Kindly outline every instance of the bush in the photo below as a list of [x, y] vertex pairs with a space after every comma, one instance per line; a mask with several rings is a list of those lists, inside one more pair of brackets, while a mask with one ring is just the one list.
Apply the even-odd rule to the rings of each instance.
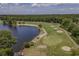
[[37, 25], [41, 28], [42, 28], [42, 24]]
[[1, 48], [0, 51], [0, 56], [8, 56], [6, 55], [11, 56], [13, 55], [12, 49], [10, 48]]
[[25, 43], [25, 48], [31, 48], [29, 47], [34, 46], [34, 43], [33, 42], [27, 42], [29, 43]]

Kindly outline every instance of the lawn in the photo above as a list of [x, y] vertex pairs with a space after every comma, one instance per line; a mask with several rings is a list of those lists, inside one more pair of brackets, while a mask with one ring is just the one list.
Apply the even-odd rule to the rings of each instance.
[[[54, 24], [54, 23], [45, 23], [43, 22], [43, 23], [42, 22], [25, 22], [29, 24], [42, 24], [43, 27], [47, 32], [49, 34], [47, 36], [41, 39], [41, 41], [39, 41], [39, 42], [35, 43], [35, 46], [31, 48], [29, 48], [29, 51], [30, 49], [33, 49], [31, 50], [30, 54], [32, 51], [33, 50], [33, 53], [32, 54], [34, 54], [34, 49], [36, 50], [37, 49], [36, 47], [40, 45], [46, 45], [47, 47], [46, 49], [43, 49], [43, 48], [42, 49], [39, 49], [40, 53], [42, 53], [44, 51], [46, 53], [46, 55], [55, 55], [55, 56], [70, 56], [70, 55], [73, 55], [76, 54], [76, 52], [77, 52], [77, 55], [78, 55], [78, 52], [76, 51], [74, 53], [71, 48], [75, 48], [75, 46], [72, 41], [70, 40], [70, 38], [65, 34], [65, 32], [59, 27], [59, 24]], [[66, 50], [63, 49], [61, 49], [66, 46], [66, 47], [69, 47], [70, 48], [70, 51], [66, 51], [67, 50], [67, 48], [65, 48]], [[43, 49], [43, 50], [42, 49]], [[41, 50], [41, 51], [40, 50]], [[45, 50], [45, 51], [44, 50]], [[28, 54], [27, 54], [28, 55]], [[40, 55], [41, 55], [41, 54]]]

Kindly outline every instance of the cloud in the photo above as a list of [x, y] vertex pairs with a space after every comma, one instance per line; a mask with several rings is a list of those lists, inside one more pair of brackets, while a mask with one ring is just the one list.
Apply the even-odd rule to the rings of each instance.
[[5, 8], [3, 7], [8, 5], [9, 4], [5, 3], [0, 3], [0, 8]]
[[[71, 4], [57, 3], [29, 3], [31, 4], [27, 3], [21, 3], [23, 4], [19, 3], [0, 3], [0, 14], [44, 14], [42, 13], [46, 14], [47, 12], [47, 14], [52, 13], [50, 14], [57, 13], [79, 13], [79, 6], [78, 8], [79, 4], [75, 5], [76, 4]], [[35, 8], [32, 8], [33, 7]], [[44, 8], [43, 9], [43, 7], [44, 7]]]
[[71, 10], [79, 10], [79, 8], [68, 8]]
[[75, 7], [77, 8], [73, 7], [71, 8], [64, 8], [58, 9], [63, 11], [68, 10], [73, 10], [71, 11], [79, 10], [79, 8]]
[[45, 7], [53, 5], [58, 5], [62, 3], [34, 3], [33, 2], [32, 7]]
[[0, 7], [5, 7], [3, 8], [8, 7], [19, 6], [19, 3], [0, 3]]

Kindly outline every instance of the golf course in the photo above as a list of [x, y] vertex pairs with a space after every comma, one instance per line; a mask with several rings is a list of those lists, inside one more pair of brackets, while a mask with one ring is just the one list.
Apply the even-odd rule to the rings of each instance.
[[[33, 24], [37, 25], [41, 24], [44, 29], [46, 30], [47, 34], [47, 35], [42, 38], [34, 44], [35, 45], [29, 48], [25, 48], [24, 51], [24, 55], [51, 55], [49, 56], [54, 55], [52, 56], [56, 55], [54, 56], [60, 55], [60, 56], [64, 55], [62, 56], [69, 55], [67, 56], [73, 55], [77, 55], [78, 53], [79, 55], [78, 50], [76, 42], [70, 37], [68, 32], [60, 27], [60, 24], [52, 23], [38, 22], [25, 22], [28, 24]], [[73, 48], [77, 48], [77, 49], [73, 49]], [[75, 50], [77, 51], [74, 51]]]
[[[2, 54], [1, 52], [1, 55], [7, 55], [8, 55], [7, 51], [3, 50], [5, 48], [4, 46], [6, 46], [6, 49], [7, 48], [6, 43], [7, 43], [8, 45], [8, 48], [12, 48], [10, 49], [13, 49], [8, 51], [12, 52], [9, 54], [12, 55], [10, 54], [17, 56], [19, 55], [24, 56], [75, 56], [79, 55], [79, 18], [78, 20], [79, 15], [74, 14], [70, 14], [66, 15], [64, 14], [62, 15], [7, 15], [1, 16], [0, 21], [0, 29], [1, 29], [0, 31], [4, 33], [2, 33], [1, 32], [1, 37], [0, 39], [2, 40], [1, 43], [2, 47], [3, 45], [2, 49], [2, 50], [0, 50], [2, 52], [4, 51], [4, 53]], [[10, 33], [11, 31], [11, 34], [9, 34], [12, 37], [14, 37], [15, 41], [11, 41], [16, 43], [12, 43], [12, 44], [9, 42], [10, 38], [9, 36], [6, 37], [6, 35], [8, 35], [8, 34], [5, 34], [7, 31], [6, 31], [7, 29]], [[6, 41], [8, 41], [8, 43], [7, 42], [5, 43], [4, 45], [5, 40], [6, 39]], [[9, 47], [9, 45], [10, 44], [12, 45]], [[3, 29], [4, 31], [2, 31]], [[2, 36], [3, 34], [3, 38]], [[3, 39], [4, 37], [5, 39]]]

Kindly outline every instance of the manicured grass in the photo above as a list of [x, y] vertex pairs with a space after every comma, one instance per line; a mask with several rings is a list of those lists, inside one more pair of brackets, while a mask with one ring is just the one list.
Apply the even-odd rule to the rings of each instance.
[[[47, 30], [48, 35], [46, 37], [42, 38], [40, 43], [39, 41], [38, 43], [37, 41], [38, 46], [40, 44], [41, 44], [42, 41], [43, 44], [46, 45], [47, 45], [46, 51], [47, 53], [47, 55], [51, 55], [62, 56], [69, 56], [74, 54], [72, 50], [70, 51], [65, 51], [61, 48], [65, 46], [71, 47], [69, 48], [75, 47], [75, 46], [68, 36], [67, 36], [63, 30], [62, 31], [64, 32], [60, 33], [56, 32], [59, 30], [61, 30], [59, 26], [59, 24], [43, 23], [45, 22], [41, 23], [42, 22], [27, 22], [27, 23], [31, 24], [29, 23], [34, 24], [42, 24], [43, 28], [45, 28], [46, 32]], [[76, 50], [75, 53], [77, 52]], [[78, 53], [77, 54], [78, 56]]]

